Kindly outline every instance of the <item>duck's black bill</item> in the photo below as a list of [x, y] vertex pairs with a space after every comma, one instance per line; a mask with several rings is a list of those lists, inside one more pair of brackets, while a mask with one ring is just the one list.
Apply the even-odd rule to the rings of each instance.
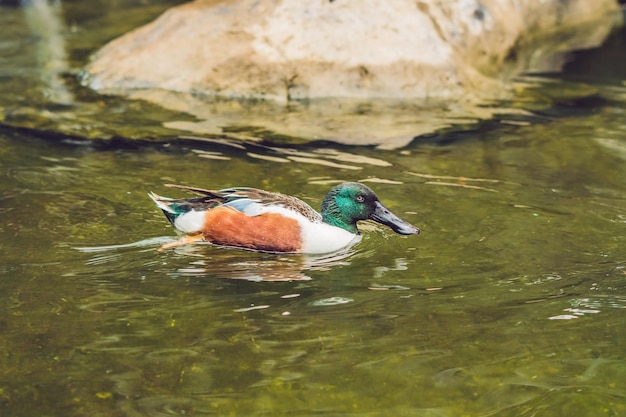
[[377, 200], [375, 211], [370, 216], [371, 219], [389, 227], [395, 232], [402, 235], [420, 234], [420, 229], [401, 219], [394, 214], [381, 203]]

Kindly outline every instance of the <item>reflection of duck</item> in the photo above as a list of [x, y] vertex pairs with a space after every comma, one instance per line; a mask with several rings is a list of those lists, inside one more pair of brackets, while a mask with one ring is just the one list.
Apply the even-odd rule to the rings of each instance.
[[419, 229], [399, 218], [385, 207], [370, 188], [360, 183], [349, 182], [338, 185], [331, 189], [323, 201], [321, 215], [297, 197], [251, 188], [231, 188], [215, 191], [177, 185], [167, 185], [196, 193], [201, 197], [182, 199], [170, 199], [150, 192], [150, 196], [175, 228], [187, 235], [176, 242], [164, 245], [162, 249], [200, 241], [206, 241], [217, 245], [269, 252], [304, 253], [327, 253], [336, 251], [357, 242], [360, 237], [356, 221], [370, 219], [389, 227], [397, 233], [405, 235], [418, 234]]
[[196, 246], [188, 245], [184, 250], [190, 263], [171, 272], [172, 276], [191, 277], [207, 277], [234, 280], [241, 280], [257, 282], [294, 281], [309, 281], [313, 279], [312, 273], [329, 270], [336, 267], [351, 265], [349, 258], [358, 253], [354, 248], [347, 248], [328, 254], [293, 256], [275, 256], [280, 254], [263, 253], [259, 252], [244, 256], [238, 251], [229, 251], [223, 252], [218, 256], [207, 257], [207, 252]]

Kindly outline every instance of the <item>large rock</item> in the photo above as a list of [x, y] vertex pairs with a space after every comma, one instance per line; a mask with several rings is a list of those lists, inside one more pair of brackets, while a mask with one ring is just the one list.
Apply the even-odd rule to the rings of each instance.
[[[153, 22], [113, 41], [99, 51], [85, 71], [85, 83], [96, 90], [146, 97], [165, 106], [182, 110], [190, 105], [175, 106], [171, 102], [171, 95], [154, 92], [164, 90], [201, 96], [274, 99], [280, 101], [322, 98], [368, 99], [372, 98], [432, 100], [437, 104], [480, 97], [497, 98], [503, 93], [501, 81], [511, 75], [534, 69], [558, 69], [557, 53], [599, 45], [619, 20], [620, 10], [616, 0], [554, 0], [532, 1], [506, 0], [466, 0], [448, 1], [370, 0], [366, 2], [342, 0], [199, 0], [170, 9]], [[210, 110], [195, 109], [192, 113], [199, 117], [209, 117]]]
[[270, 97], [278, 99], [328, 97], [420, 97], [456, 95], [484, 82], [484, 76], [497, 76], [507, 65], [517, 71], [524, 70], [539, 51], [522, 51], [524, 45], [538, 44], [555, 35], [566, 38], [566, 48], [596, 46], [612, 28], [612, 18], [619, 10], [615, 0], [532, 1], [504, 0], [413, 1], [405, 0], [336, 1], [266, 0], [199, 0], [169, 10], [155, 21], [112, 42], [101, 50], [87, 69], [89, 85], [96, 89], [116, 89], [161, 88], [178, 91], [199, 91], [229, 96]]

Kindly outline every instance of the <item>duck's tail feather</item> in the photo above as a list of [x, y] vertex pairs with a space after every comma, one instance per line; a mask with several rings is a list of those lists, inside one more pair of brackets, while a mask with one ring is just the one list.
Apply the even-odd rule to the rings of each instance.
[[223, 197], [208, 191], [203, 196], [199, 197], [180, 199], [176, 199], [160, 196], [152, 192], [148, 194], [155, 203], [163, 212], [171, 224], [177, 229], [185, 232], [196, 231], [202, 226], [204, 213], [209, 210], [219, 205], [224, 201]]
[[162, 210], [169, 222], [173, 225], [175, 225], [175, 221], [178, 216], [184, 212], [180, 210], [176, 210], [173, 205], [176, 200], [166, 197], [160, 196], [153, 192], [148, 193], [150, 198], [154, 201], [158, 208]]

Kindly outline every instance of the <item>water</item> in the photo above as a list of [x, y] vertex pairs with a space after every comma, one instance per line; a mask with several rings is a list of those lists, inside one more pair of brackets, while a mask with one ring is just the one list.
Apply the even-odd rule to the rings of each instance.
[[[588, 55], [572, 62], [564, 77], [523, 79], [526, 104], [508, 103], [534, 111], [526, 117], [503, 116], [469, 130], [419, 138], [396, 151], [319, 142], [245, 141], [211, 138], [136, 143], [128, 141], [94, 142], [45, 131], [45, 123], [32, 132], [5, 125], [0, 129], [0, 414], [8, 416], [160, 416], [173, 415], [262, 416], [343, 415], [364, 416], [617, 416], [626, 414], [626, 363], [624, 355], [626, 292], [626, 103], [622, 75], [608, 61], [597, 74], [580, 64]], [[185, 195], [161, 184], [176, 183], [213, 188], [248, 185], [297, 195], [318, 209], [325, 192], [338, 181], [365, 181], [391, 210], [422, 229], [421, 235], [404, 237], [372, 224], [363, 224], [363, 240], [349, 251], [328, 257], [261, 254], [199, 245], [158, 252], [159, 247], [177, 236], [146, 192], [175, 196]], [[599, 54], [621, 53], [618, 34]], [[110, 99], [122, 107], [136, 104]]]

